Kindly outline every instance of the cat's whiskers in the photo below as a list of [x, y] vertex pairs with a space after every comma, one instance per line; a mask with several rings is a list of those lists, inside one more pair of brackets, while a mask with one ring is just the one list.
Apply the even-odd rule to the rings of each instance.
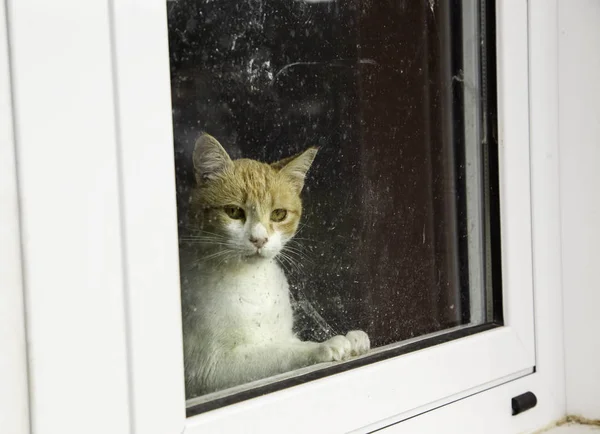
[[[282, 252], [286, 253], [290, 258], [295, 260], [297, 259], [300, 264], [304, 261], [307, 261], [313, 265], [315, 264], [313, 260], [308, 256], [306, 252], [297, 247], [293, 247], [287, 244], [282, 248]], [[296, 259], [294, 255], [298, 257]]]
[[303, 251], [304, 251], [307, 249], [306, 245], [300, 242], [296, 239], [291, 239], [285, 244], [286, 248], [288, 246], [292, 246], [297, 249]]
[[306, 238], [294, 236], [293, 238], [288, 241], [289, 242], [299, 243], [299, 241], [303, 241], [313, 243], [323, 243], [324, 241], [309, 239], [311, 238]]
[[179, 241], [187, 243], [200, 244], [204, 243], [208, 245], [228, 245], [228, 243], [224, 240], [205, 239], [195, 238], [183, 238]]
[[[311, 228], [312, 227], [305, 223], [300, 222], [302, 223], [299, 223], [298, 227], [295, 234], [296, 235], [300, 234], [303, 230], [307, 227]], [[295, 235], [294, 237], [296, 238]]]
[[[226, 236], [219, 234], [203, 230], [195, 233], [197, 234], [191, 234], [180, 237], [179, 240], [181, 243], [185, 243], [189, 245], [199, 245], [203, 247], [203, 250], [212, 250], [216, 248], [220, 250], [230, 250], [231, 246], [230, 242]], [[206, 255], [202, 256], [206, 259]]]
[[202, 239], [210, 240], [225, 240], [229, 239], [225, 236], [214, 234], [198, 234], [196, 235], [193, 234], [189, 235], [181, 236], [178, 238], [183, 239], [204, 240]]
[[232, 259], [236, 259], [236, 256], [240, 257], [238, 255], [232, 254], [231, 256], [227, 255], [223, 256], [222, 258], [216, 265], [217, 268], [221, 267], [225, 262]]
[[283, 251], [280, 251], [277, 257], [280, 258], [288, 264], [292, 270], [296, 271], [297, 273], [301, 273], [302, 271], [302, 264], [295, 261], [294, 258], [282, 250]]
[[277, 262], [283, 267], [286, 274], [289, 274], [292, 270], [292, 266], [289, 261], [283, 254], [279, 253], [276, 257]]
[[194, 229], [190, 229], [190, 232], [184, 235], [181, 235], [180, 238], [207, 238], [209, 237], [219, 239], [227, 239], [227, 236], [223, 234], [208, 231], [204, 229], [198, 230], [200, 229], [196, 228]]
[[290, 269], [289, 266], [285, 260], [279, 255], [278, 254], [275, 258], [275, 259], [280, 266], [284, 269], [285, 274], [289, 274], [290, 273]]
[[235, 251], [231, 249], [223, 249], [216, 252], [206, 255], [201, 256], [198, 260], [198, 263], [206, 262], [210, 261], [221, 260], [217, 265], [221, 265], [224, 260], [234, 257]]
[[198, 234], [216, 236], [214, 237], [226, 238], [226, 236], [222, 234], [214, 232], [211, 232], [204, 229], [197, 231]]

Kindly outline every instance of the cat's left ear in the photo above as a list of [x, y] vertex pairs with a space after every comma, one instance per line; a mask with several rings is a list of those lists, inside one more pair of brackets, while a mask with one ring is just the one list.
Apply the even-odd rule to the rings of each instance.
[[232, 160], [217, 139], [208, 134], [204, 133], [196, 140], [193, 156], [193, 162], [197, 184], [199, 185], [206, 181], [213, 179], [233, 166]]
[[272, 167], [288, 177], [293, 183], [299, 194], [303, 187], [306, 175], [319, 149], [313, 146], [305, 151], [294, 156], [286, 158], [271, 164]]

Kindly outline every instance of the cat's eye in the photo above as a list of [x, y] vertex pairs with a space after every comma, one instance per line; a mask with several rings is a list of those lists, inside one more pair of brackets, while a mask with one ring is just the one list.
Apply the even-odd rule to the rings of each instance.
[[227, 215], [232, 219], [238, 220], [240, 219], [244, 219], [245, 217], [245, 213], [243, 209], [239, 207], [233, 205], [229, 205], [224, 207], [224, 210]]
[[280, 222], [284, 220], [287, 216], [287, 210], [283, 209], [274, 209], [271, 214], [270, 219], [275, 222]]

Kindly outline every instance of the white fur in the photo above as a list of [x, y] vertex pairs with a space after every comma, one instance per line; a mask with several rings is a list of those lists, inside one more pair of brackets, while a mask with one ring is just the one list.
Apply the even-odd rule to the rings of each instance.
[[[264, 258], [274, 258], [282, 249], [284, 245], [289, 239], [283, 236], [280, 232], [276, 231], [269, 237], [266, 229], [263, 224], [259, 222], [258, 218], [254, 215], [250, 214], [245, 222], [241, 220], [232, 220], [227, 227], [228, 235], [227, 247], [236, 251], [243, 256], [250, 256], [257, 255]], [[263, 238], [268, 240], [262, 247], [258, 248], [249, 240], [252, 238], [258, 239]]]
[[263, 224], [261, 223], [255, 223], [252, 227], [250, 235], [255, 238], [267, 238], [268, 236], [267, 230]]
[[[244, 257], [232, 258], [220, 263], [207, 261], [183, 270], [184, 340], [186, 375], [186, 389], [188, 398], [292, 370], [315, 363], [342, 360], [353, 355], [364, 354], [369, 348], [369, 338], [363, 331], [352, 331], [346, 336], [336, 336], [323, 343], [302, 342], [292, 333], [293, 317], [287, 280], [283, 272], [274, 259], [255, 256], [249, 259]], [[276, 251], [281, 250], [282, 242], [273, 240], [275, 233], [268, 242], [280, 245]], [[188, 265], [196, 253], [188, 252]], [[187, 261], [185, 251], [182, 255], [183, 263]]]

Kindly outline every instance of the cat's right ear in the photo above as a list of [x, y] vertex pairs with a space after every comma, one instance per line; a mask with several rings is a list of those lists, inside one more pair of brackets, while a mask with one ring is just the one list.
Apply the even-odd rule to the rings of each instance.
[[303, 188], [306, 175], [316, 155], [318, 148], [312, 147], [303, 152], [271, 164], [272, 167], [281, 173], [286, 175], [293, 184], [299, 194]]
[[199, 184], [215, 178], [219, 174], [225, 171], [229, 168], [233, 166], [233, 162], [225, 150], [217, 140], [208, 134], [203, 134], [196, 140], [193, 156], [193, 160], [196, 182]]

